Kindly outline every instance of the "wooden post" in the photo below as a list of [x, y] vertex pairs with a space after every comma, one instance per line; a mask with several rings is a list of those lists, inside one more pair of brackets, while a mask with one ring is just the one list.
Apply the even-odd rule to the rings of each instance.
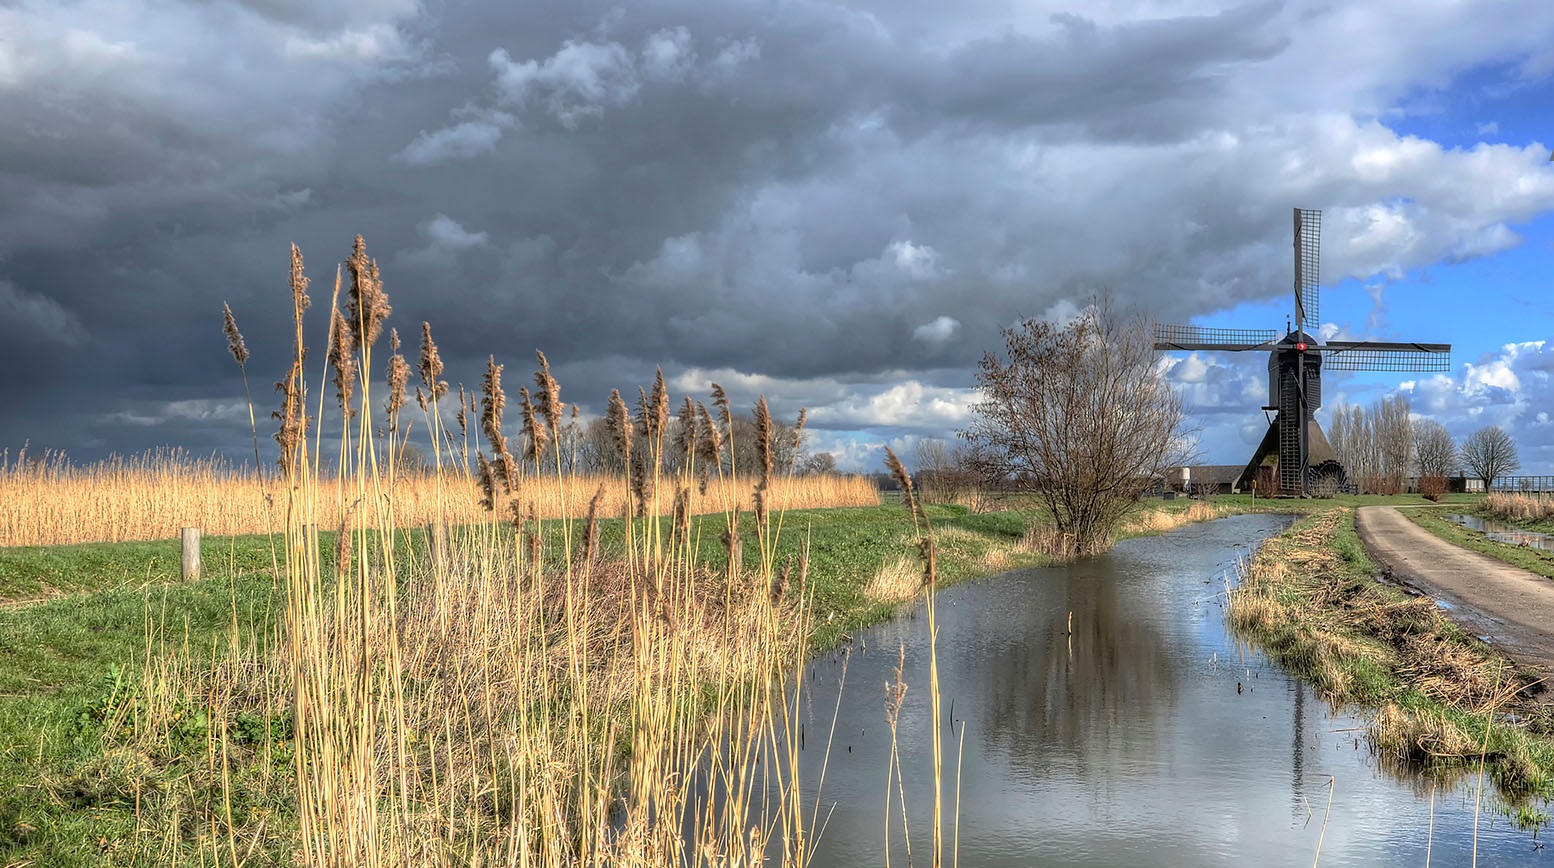
[[442, 573], [444, 559], [447, 557], [447, 543], [446, 526], [439, 521], [431, 523], [426, 526], [428, 541], [428, 552], [429, 558], [440, 577]]
[[199, 579], [201, 570], [200, 553], [200, 546], [201, 530], [196, 527], [184, 527], [182, 531], [182, 576], [185, 581]]

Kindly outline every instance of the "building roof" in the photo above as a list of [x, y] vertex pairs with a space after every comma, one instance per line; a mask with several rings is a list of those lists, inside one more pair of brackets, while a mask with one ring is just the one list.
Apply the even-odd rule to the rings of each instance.
[[1234, 485], [1238, 478], [1245, 469], [1243, 465], [1196, 465], [1188, 467], [1190, 483], [1199, 484], [1213, 484]]

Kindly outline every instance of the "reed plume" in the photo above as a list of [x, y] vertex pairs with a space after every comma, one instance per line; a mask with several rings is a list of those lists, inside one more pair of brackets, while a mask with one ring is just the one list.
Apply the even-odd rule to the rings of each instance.
[[646, 390], [639, 386], [639, 397], [636, 405], [635, 420], [636, 432], [650, 441], [653, 439], [653, 425], [650, 418], [649, 399]]
[[807, 408], [801, 408], [798, 415], [796, 423], [792, 432], [792, 443], [795, 455], [797, 455], [803, 444], [803, 434], [807, 418]]
[[477, 450], [477, 479], [482, 496], [480, 502], [481, 507], [489, 512], [494, 511], [496, 502], [496, 495], [495, 476], [492, 466], [482, 451]]
[[[307, 293], [310, 281], [304, 274], [303, 257], [297, 245], [291, 244], [291, 262], [290, 283], [294, 304], [294, 319], [300, 323], [303, 312], [310, 306], [310, 299]], [[299, 335], [299, 342], [297, 346], [300, 352], [301, 347]]]
[[536, 350], [540, 368], [535, 375], [536, 390], [535, 395], [538, 400], [538, 412], [544, 419], [549, 428], [551, 441], [559, 441], [560, 424], [564, 413], [564, 406], [560, 398], [560, 385], [552, 375], [548, 360], [543, 352]]
[[246, 373], [246, 362], [249, 357], [249, 351], [242, 335], [239, 330], [229, 304], [224, 303], [224, 320], [223, 331], [227, 339], [229, 351], [240, 368], [240, 372], [244, 387], [245, 398], [249, 413], [255, 460], [255, 468], [262, 473], [262, 461], [260, 457], [257, 436], [257, 428], [250, 388]]
[[506, 399], [501, 383], [503, 365], [499, 365], [494, 362], [494, 356], [489, 356], [487, 369], [482, 382], [482, 411], [481, 420], [482, 428], [493, 451], [493, 459], [500, 460], [507, 451], [505, 436], [502, 430]]
[[332, 381], [337, 391], [337, 399], [347, 420], [357, 415], [352, 400], [356, 377], [356, 365], [354, 329], [344, 315], [337, 308], [331, 311], [331, 319], [327, 361], [335, 372]]
[[684, 467], [691, 468], [698, 451], [698, 419], [696, 413], [696, 403], [687, 395], [676, 417], [674, 444], [675, 453], [680, 456]]
[[459, 386], [459, 410], [456, 417], [460, 431], [461, 437], [467, 437], [468, 431], [468, 417], [466, 403], [467, 399], [465, 389], [462, 383]]
[[410, 372], [409, 364], [399, 350], [399, 341], [396, 330], [391, 330], [391, 342], [394, 352], [390, 359], [387, 374], [387, 382], [389, 389], [389, 397], [385, 409], [390, 421], [390, 431], [396, 431], [398, 426], [398, 414], [405, 404], [406, 387]]
[[483, 378], [482, 395], [482, 425], [493, 452], [490, 462], [492, 474], [502, 485], [502, 490], [510, 494], [516, 491], [519, 472], [517, 462], [508, 449], [507, 442], [502, 430], [506, 398], [501, 383], [503, 365], [497, 365], [494, 361], [494, 356], [489, 356], [487, 371]]
[[243, 337], [239, 331], [229, 304], [224, 303], [224, 323], [223, 330], [228, 342], [229, 351], [241, 368], [246, 369], [246, 362], [250, 356]]
[[764, 539], [769, 518], [767, 500], [767, 494], [770, 488], [774, 466], [772, 435], [773, 424], [766, 398], [762, 395], [756, 403], [754, 413], [756, 427], [757, 449], [762, 475], [756, 486], [753, 497], [757, 533]]
[[721, 456], [723, 441], [721, 430], [703, 404], [698, 403], [697, 408], [700, 430], [699, 437], [700, 453], [703, 461], [712, 467], [721, 468]]
[[654, 495], [654, 479], [646, 457], [639, 455], [637, 459], [637, 465], [630, 479], [631, 487], [636, 500], [638, 517], [646, 517], [649, 513], [649, 507]]
[[914, 525], [921, 525], [926, 524], [927, 518], [916, 495], [912, 480], [900, 460], [888, 446], [884, 448], [886, 456], [885, 463], [902, 492], [903, 500], [914, 520]]
[[725, 432], [732, 432], [732, 416], [730, 402], [723, 388], [715, 382], [711, 384], [711, 391], [714, 401], [714, 405], [718, 412], [718, 419]]
[[601, 484], [589, 503], [586, 518], [583, 546], [583, 562], [587, 564], [592, 562], [598, 546], [598, 520], [599, 510], [605, 494], [604, 484]]
[[420, 385], [416, 385], [416, 397], [419, 408], [426, 414], [430, 409], [426, 393]]
[[629, 471], [631, 467], [631, 459], [633, 431], [627, 407], [618, 390], [612, 390], [606, 417], [607, 429], [613, 437], [617, 451], [622, 461], [622, 466]]
[[525, 387], [520, 390], [523, 431], [527, 444], [525, 457], [533, 462], [537, 470], [547, 447], [548, 432], [546, 427], [540, 424], [530, 391]]
[[346, 260], [347, 269], [351, 276], [349, 314], [353, 327], [353, 347], [358, 350], [372, 346], [381, 334], [382, 324], [393, 311], [384, 292], [376, 261], [368, 258], [365, 253], [365, 243], [362, 235], [356, 235], [352, 253]]
[[[422, 321], [422, 338], [420, 353], [419, 374], [432, 402], [440, 399], [447, 393], [448, 384], [440, 379], [444, 371], [444, 366], [435, 343], [432, 338], [429, 323]], [[464, 391], [461, 385], [461, 398]]]
[[305, 276], [303, 258], [299, 248], [293, 243], [291, 249], [290, 288], [293, 295], [295, 335], [292, 362], [286, 378], [274, 385], [283, 396], [281, 409], [272, 413], [272, 417], [281, 423], [274, 437], [280, 447], [279, 465], [283, 478], [290, 480], [294, 476], [307, 422], [305, 412], [306, 390], [303, 374], [307, 351], [303, 339], [303, 325], [304, 313], [311, 303], [307, 291], [311, 281]]
[[773, 433], [773, 424], [766, 398], [762, 395], [756, 403], [754, 414], [756, 426], [757, 448], [762, 470], [763, 480], [769, 482], [774, 470]]
[[654, 429], [654, 440], [662, 437], [667, 428], [670, 411], [670, 401], [662, 369], [658, 368], [656, 372], [655, 383], [649, 397], [651, 415]]

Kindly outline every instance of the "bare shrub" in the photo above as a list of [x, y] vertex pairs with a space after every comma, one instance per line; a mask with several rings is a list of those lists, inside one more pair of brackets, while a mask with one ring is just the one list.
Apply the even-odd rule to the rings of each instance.
[[1427, 499], [1433, 501], [1439, 501], [1448, 491], [1448, 481], [1446, 476], [1438, 474], [1430, 474], [1420, 476], [1418, 483], [1418, 493]]
[[969, 462], [983, 479], [1006, 481], [1018, 490], [1035, 496], [1052, 516], [1054, 536], [1044, 541], [1066, 547], [1073, 556], [1101, 551], [1142, 492], [1180, 460], [1183, 413], [1180, 398], [1158, 369], [1147, 323], [1141, 317], [1121, 317], [1106, 299], [1098, 299], [1068, 324], [1031, 320], [1005, 331], [1006, 358], [986, 353], [976, 379], [985, 399], [975, 406], [972, 428], [961, 433], [971, 447]]

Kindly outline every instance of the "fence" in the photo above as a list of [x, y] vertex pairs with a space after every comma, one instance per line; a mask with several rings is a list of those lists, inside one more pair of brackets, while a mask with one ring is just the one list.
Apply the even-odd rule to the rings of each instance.
[[1491, 487], [1491, 491], [1531, 494], [1554, 493], [1554, 476], [1513, 476], [1496, 479]]

